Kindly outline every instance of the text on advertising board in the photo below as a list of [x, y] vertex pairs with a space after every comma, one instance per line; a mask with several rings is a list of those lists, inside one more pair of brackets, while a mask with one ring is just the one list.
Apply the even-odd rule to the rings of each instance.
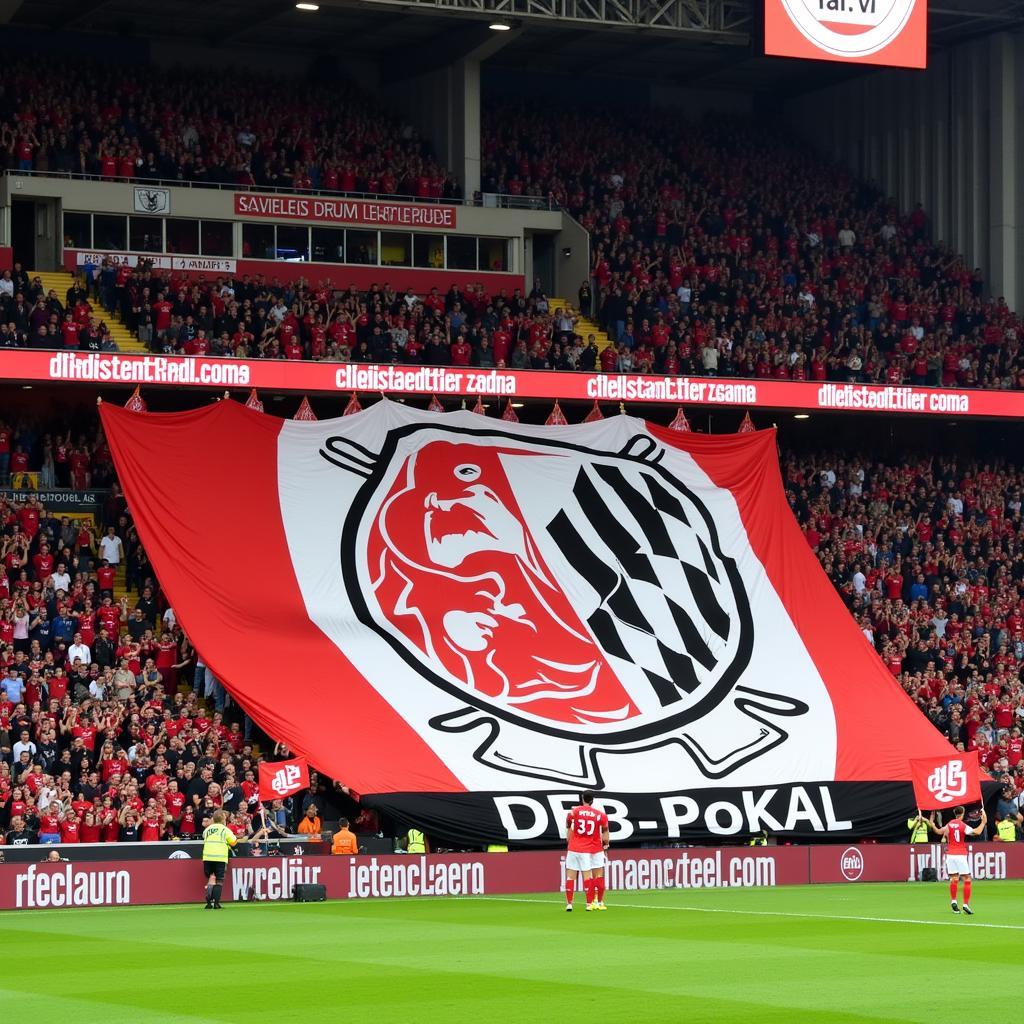
[[426, 204], [400, 203], [336, 198], [338, 199], [236, 193], [234, 199], [235, 214], [242, 216], [347, 223], [370, 224], [415, 228], [454, 229], [457, 225], [457, 207]]
[[383, 392], [396, 395], [431, 395], [474, 398], [478, 396], [651, 403], [703, 406], [888, 413], [1024, 419], [1024, 392], [759, 380], [721, 381], [707, 378], [524, 370], [486, 370], [431, 366], [392, 366], [288, 360], [252, 360], [225, 358], [5, 349], [0, 350], [0, 374], [10, 380], [213, 387], [239, 387], [310, 393]]

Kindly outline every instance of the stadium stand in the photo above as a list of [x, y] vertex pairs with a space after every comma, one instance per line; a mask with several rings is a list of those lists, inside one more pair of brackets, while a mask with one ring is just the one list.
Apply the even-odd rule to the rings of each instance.
[[[0, 345], [86, 348], [290, 358], [694, 374], [755, 378], [997, 388], [1024, 388], [1018, 320], [999, 297], [986, 297], [981, 273], [932, 238], [924, 209], [900, 212], [889, 200], [770, 128], [745, 120], [715, 118], [696, 125], [615, 115], [493, 106], [484, 111], [484, 191], [551, 198], [564, 206], [592, 233], [592, 274], [568, 302], [541, 293], [486, 295], [481, 287], [439, 295], [397, 294], [379, 286], [361, 294], [330, 276], [293, 285], [271, 278], [244, 279], [91, 265], [84, 268], [88, 306], [79, 304], [68, 273], [44, 280], [13, 267], [10, 289], [0, 285], [3, 314]], [[331, 107], [313, 84], [298, 92], [260, 88], [260, 78], [244, 81], [230, 115], [217, 113], [217, 78], [124, 72], [114, 81], [104, 71], [79, 64], [58, 84], [24, 64], [13, 75], [2, 132], [9, 165], [47, 172], [82, 170], [105, 178], [155, 177], [428, 198], [454, 196], [458, 186], [429, 156], [429, 148], [350, 89]], [[95, 93], [109, 98], [94, 112], [79, 97]], [[78, 147], [78, 165], [68, 166], [67, 149]], [[88, 316], [107, 311], [90, 329]]]
[[484, 188], [488, 191], [554, 197], [592, 233], [592, 283], [578, 297], [584, 312], [595, 314], [618, 347], [618, 360], [601, 359], [607, 369], [773, 378], [1012, 388], [1024, 386], [1018, 321], [999, 297], [985, 298], [981, 273], [929, 237], [928, 214], [920, 207], [901, 213], [888, 198], [787, 139], [777, 126], [719, 117], [695, 125], [651, 111], [650, 116], [499, 106], [484, 110]]
[[52, 174], [79, 174], [114, 180], [208, 183], [411, 197], [422, 200], [459, 197], [459, 184], [440, 166], [412, 127], [402, 123], [356, 86], [335, 80], [321, 84], [278, 80], [264, 72], [245, 74], [235, 69], [203, 72], [160, 70], [64, 58], [59, 76], [48, 72], [37, 59], [24, 58], [5, 65], [3, 102], [0, 106], [0, 151], [8, 168]]
[[[98, 430], [71, 441], [65, 428], [42, 435], [31, 421], [0, 428], [0, 467], [11, 473], [16, 463], [65, 483], [114, 484], [97, 522], [100, 534], [29, 499], [0, 501], [4, 570], [0, 580], [0, 834], [16, 844], [27, 833], [51, 842], [152, 840], [192, 836], [215, 807], [225, 806], [239, 835], [247, 834], [257, 802], [254, 779], [259, 758], [288, 756], [266, 743], [191, 648], [159, 588], [112, 475], [109, 452]], [[794, 513], [836, 589], [903, 689], [937, 728], [963, 749], [978, 749], [985, 767], [1006, 786], [1005, 800], [1024, 800], [1024, 591], [1024, 549], [1020, 541], [1024, 467], [915, 456], [878, 461], [877, 455], [819, 452], [783, 455], [783, 477]], [[342, 786], [322, 779], [294, 805], [272, 808], [284, 828], [294, 828], [311, 802], [360, 815]], [[371, 811], [362, 811], [357, 830], [374, 832], [379, 824]]]
[[[1017, 319], [999, 298], [986, 298], [980, 274], [930, 238], [926, 211], [898, 212], [886, 198], [750, 121], [717, 120], [694, 124], [492, 106], [485, 119], [485, 190], [514, 195], [553, 196], [593, 233], [593, 273], [571, 300], [547, 296], [537, 282], [529, 293], [487, 295], [482, 286], [419, 295], [376, 286], [366, 293], [328, 278], [298, 283], [88, 264], [80, 276], [32, 274], [17, 265], [0, 273], [0, 346], [149, 351], [246, 357], [428, 363], [1012, 388], [1024, 387]], [[0, 669], [0, 832], [8, 841], [152, 840], [193, 835], [213, 809], [223, 805], [239, 835], [250, 829], [258, 759], [277, 756], [201, 661], [168, 608], [116, 486], [109, 450], [95, 427], [84, 433], [24, 421], [0, 427], [0, 485], [19, 472], [39, 473], [39, 486], [113, 487], [94, 531], [29, 499], [0, 499]], [[956, 745], [979, 750], [985, 766], [1021, 800], [1024, 793], [1024, 551], [1020, 539], [1024, 469], [1016, 464], [821, 452], [784, 455], [783, 472], [792, 508], [836, 589], [909, 698]], [[438, 198], [457, 196], [458, 187], [414, 135], [357, 96], [267, 89], [264, 79], [232, 80], [233, 110], [220, 113], [217, 75], [150, 77], [75, 64], [58, 80], [23, 62], [11, 68], [0, 133], [9, 166], [24, 170]], [[324, 779], [294, 806], [272, 809], [292, 828], [311, 802], [346, 805], [344, 788]], [[377, 829], [367, 811], [360, 829]]]

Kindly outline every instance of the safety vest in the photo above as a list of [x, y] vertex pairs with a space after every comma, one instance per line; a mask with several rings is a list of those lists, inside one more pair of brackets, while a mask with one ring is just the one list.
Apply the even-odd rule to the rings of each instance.
[[425, 837], [421, 831], [414, 829], [410, 829], [407, 834], [407, 852], [410, 854], [423, 854], [426, 852]]
[[926, 821], [916, 822], [916, 819], [908, 819], [907, 826], [911, 831], [910, 841], [912, 844], [927, 843], [929, 834], [928, 826]]
[[229, 847], [235, 845], [236, 837], [223, 824], [212, 824], [203, 832], [203, 843], [202, 860], [209, 862], [227, 862], [229, 857]]
[[1007, 842], [1011, 842], [1016, 841], [1016, 827], [1013, 821], [1005, 819], [997, 823], [997, 834], [1000, 841]]
[[487, 845], [486, 852], [491, 853], [509, 853], [507, 844], [495, 843]]

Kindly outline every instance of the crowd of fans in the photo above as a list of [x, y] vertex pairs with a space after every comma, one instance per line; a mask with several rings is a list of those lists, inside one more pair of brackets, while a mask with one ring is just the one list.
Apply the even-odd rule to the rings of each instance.
[[[116, 311], [154, 351], [268, 357], [720, 375], [753, 378], [999, 388], [1024, 388], [1019, 321], [1000, 297], [985, 297], [982, 275], [933, 238], [924, 209], [899, 212], [889, 199], [785, 137], [777, 126], [715, 116], [697, 124], [661, 116], [491, 106], [483, 114], [483, 190], [557, 200], [591, 232], [592, 273], [573, 298], [584, 316], [596, 316], [615, 344], [603, 353], [576, 332], [577, 312], [544, 308], [540, 295], [486, 295], [479, 287], [418, 296], [382, 285], [362, 294], [329, 280], [293, 285], [266, 279], [244, 280], [94, 268], [80, 296], [39, 295], [32, 282], [18, 290], [17, 273], [0, 281], [0, 344], [114, 350], [101, 313]], [[68, 62], [55, 77], [27, 58], [8, 67], [0, 94], [0, 149], [11, 167], [54, 172], [79, 171], [104, 177], [200, 181], [431, 198], [456, 196], [459, 188], [409, 128], [345, 85], [304, 83], [277, 88], [264, 77], [230, 74], [230, 105], [222, 101], [228, 73], [160, 73]]]
[[698, 125], [656, 113], [564, 112], [501, 106], [485, 109], [483, 140], [484, 190], [551, 197], [591, 231], [592, 275], [578, 295], [584, 313], [594, 312], [619, 348], [618, 369], [785, 379], [1000, 388], [1024, 388], [1024, 364], [1018, 320], [999, 297], [985, 298], [981, 274], [930, 236], [927, 214], [919, 207], [902, 216], [890, 200], [786, 137], [777, 126], [715, 116]]
[[[552, 306], [539, 283], [527, 294], [517, 287], [490, 296], [480, 284], [420, 296], [410, 289], [399, 294], [386, 283], [361, 292], [353, 286], [338, 291], [329, 280], [287, 283], [260, 275], [203, 279], [181, 272], [158, 270], [147, 264], [133, 269], [106, 259], [102, 264], [88, 264], [64, 297], [45, 291], [40, 279], [31, 279], [19, 265], [9, 274], [14, 296], [8, 303], [10, 327], [0, 329], [0, 345], [87, 351], [117, 351], [105, 319], [115, 315], [155, 353], [364, 362], [575, 370], [615, 369], [616, 351], [600, 352], [593, 334], [577, 334], [578, 314], [573, 308]], [[0, 275], [0, 304], [4, 278]]]
[[[115, 482], [93, 528], [93, 518], [56, 515], [34, 498], [0, 498], [0, 817], [0, 845], [187, 839], [201, 832], [215, 808], [229, 812], [228, 826], [240, 836], [268, 837], [308, 833], [318, 838], [322, 822], [350, 813], [358, 834], [378, 831], [376, 813], [356, 807], [345, 788], [314, 776], [310, 790], [291, 800], [261, 805], [256, 780], [260, 755], [274, 761], [291, 755], [263, 738], [194, 651], [161, 592]], [[80, 458], [89, 482], [109, 481], [109, 451], [100, 432], [69, 445], [70, 458]], [[12, 429], [0, 423], [0, 446], [36, 453], [65, 444], [60, 433], [42, 435], [28, 421]], [[117, 601], [114, 588], [123, 580], [128, 592]], [[5, 484], [9, 463], [0, 465], [0, 485]]]
[[1024, 469], [1007, 461], [981, 463], [940, 456], [887, 460], [822, 454], [784, 459], [783, 472], [790, 504], [823, 567], [863, 631], [901, 686], [927, 717], [959, 750], [978, 750], [982, 766], [1004, 786], [996, 816], [1010, 815], [1019, 825], [1024, 804], [1024, 556]]
[[6, 62], [0, 92], [0, 156], [10, 168], [26, 171], [85, 174], [113, 180], [209, 183], [435, 199], [460, 197], [459, 184], [439, 165], [413, 128], [394, 117], [373, 98], [335, 77], [331, 82], [276, 80], [265, 72], [245, 73], [237, 69], [160, 71], [123, 64], [107, 65], [62, 57], [57, 75], [52, 64], [28, 56]]
[[[0, 829], [8, 843], [171, 839], [192, 837], [216, 807], [229, 811], [229, 826], [241, 836], [277, 829], [318, 834], [323, 820], [345, 813], [355, 819], [357, 832], [377, 832], [377, 817], [353, 803], [344, 787], [322, 779], [293, 804], [262, 807], [256, 792], [258, 757], [283, 757], [254, 728], [190, 645], [158, 585], [111, 470], [109, 451], [100, 431], [41, 430], [28, 419], [11, 428], [0, 423], [0, 486], [12, 470], [11, 452], [30, 453], [27, 469], [36, 470], [43, 452], [51, 453], [57, 481], [111, 484], [96, 523], [56, 515], [33, 498], [0, 500]], [[878, 459], [820, 452], [783, 455], [783, 475], [791, 506], [810, 544], [862, 630], [911, 699], [954, 746], [978, 750], [983, 764], [1004, 786], [996, 815], [1018, 821], [1024, 802], [1024, 468], [1005, 462], [976, 463], [944, 456]], [[114, 587], [122, 578], [129, 593], [117, 601]]]

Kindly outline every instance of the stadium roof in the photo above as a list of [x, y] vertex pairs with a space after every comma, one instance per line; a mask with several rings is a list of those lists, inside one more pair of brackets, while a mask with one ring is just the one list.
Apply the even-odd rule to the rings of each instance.
[[[667, 0], [657, 4], [631, 0], [319, 0], [319, 11], [298, 11], [293, 0], [175, 0], [173, 17], [154, 19], [152, 0], [0, 0], [0, 22], [22, 27], [261, 48], [277, 52], [344, 55], [353, 53], [399, 72], [422, 70], [425, 58], [437, 66], [472, 50], [489, 33], [488, 23], [501, 19], [516, 30], [488, 61], [488, 67], [589, 76], [640, 78], [664, 84], [785, 93], [815, 88], [864, 69], [763, 57], [758, 52], [760, 0]], [[1024, 0], [937, 0], [929, 8], [929, 42], [933, 51], [978, 35], [1024, 24]]]

